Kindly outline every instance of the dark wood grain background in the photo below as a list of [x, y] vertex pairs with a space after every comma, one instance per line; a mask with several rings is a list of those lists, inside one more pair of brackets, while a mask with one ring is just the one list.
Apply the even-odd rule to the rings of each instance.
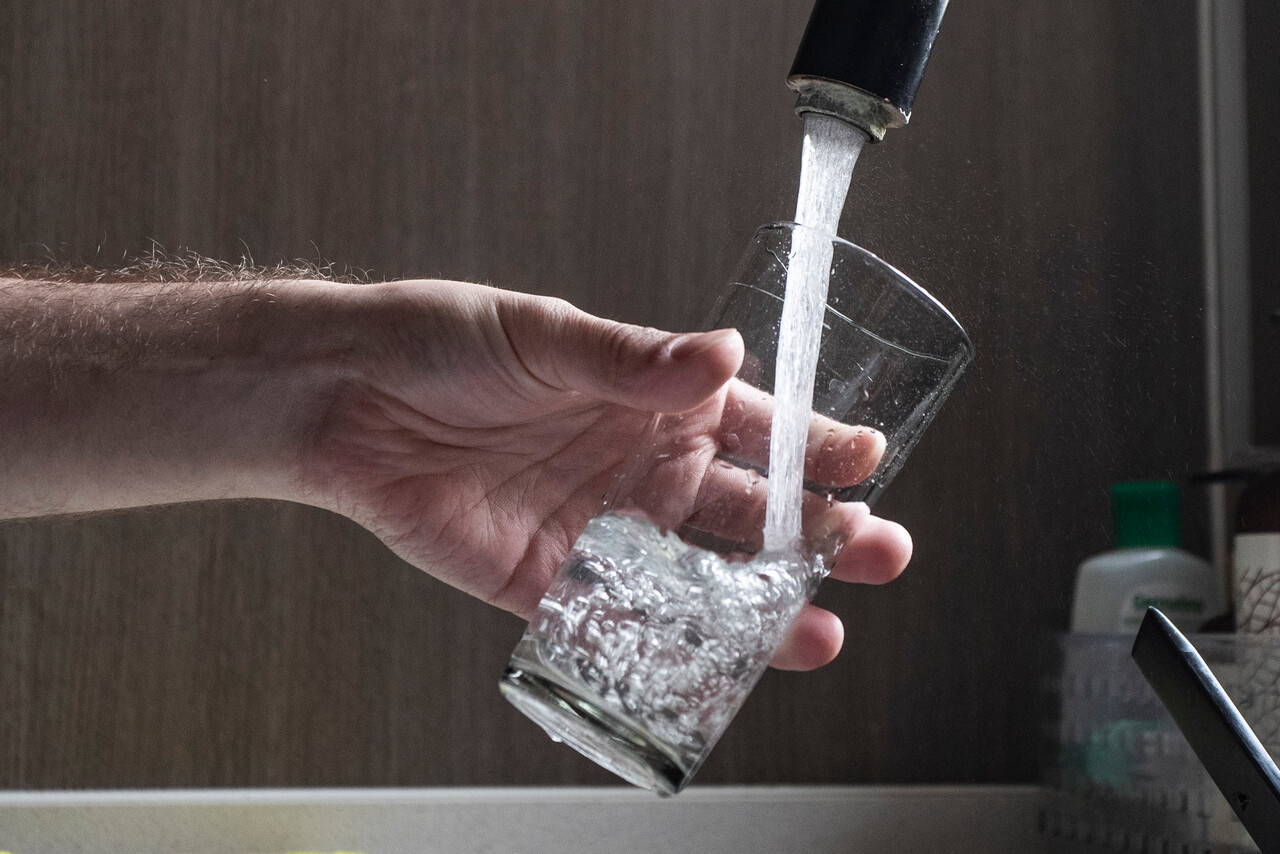
[[[325, 259], [385, 277], [457, 277], [565, 297], [600, 315], [685, 330], [700, 323], [755, 225], [792, 215], [801, 134], [783, 79], [810, 9], [806, 0], [644, 0], [622, 3], [523, 0], [228, 2], [144, 0], [11, 0], [0, 5], [0, 259], [54, 256], [110, 266], [155, 244], [230, 259]], [[1200, 467], [1204, 449], [1194, 7], [1190, 1], [967, 0], [951, 4], [910, 125], [863, 155], [841, 230], [929, 287], [970, 329], [980, 357], [878, 509], [913, 530], [917, 555], [907, 576], [881, 589], [825, 587], [819, 600], [847, 620], [846, 653], [818, 674], [768, 674], [701, 773], [700, 783], [1019, 781], [1036, 777], [1041, 649], [1066, 623], [1075, 563], [1108, 545], [1107, 483], [1117, 478], [1179, 476]], [[523, 626], [400, 562], [353, 523], [307, 507], [246, 501], [0, 525], [0, 787], [532, 784], [610, 782], [610, 776], [550, 741], [499, 698], [495, 682]], [[1203, 504], [1188, 495], [1188, 541], [1203, 545]]]

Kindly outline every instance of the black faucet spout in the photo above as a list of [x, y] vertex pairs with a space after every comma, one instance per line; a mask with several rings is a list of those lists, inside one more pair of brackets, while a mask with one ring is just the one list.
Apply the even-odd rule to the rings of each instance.
[[887, 129], [906, 124], [948, 0], [817, 0], [786, 83], [798, 94], [796, 109], [798, 113], [815, 112], [836, 116], [865, 130], [873, 143], [882, 139]]

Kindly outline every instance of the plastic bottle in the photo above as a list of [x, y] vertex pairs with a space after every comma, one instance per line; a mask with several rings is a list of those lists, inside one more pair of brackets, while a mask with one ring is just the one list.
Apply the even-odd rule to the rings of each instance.
[[1234, 542], [1235, 618], [1237, 630], [1242, 633], [1280, 637], [1280, 470], [1273, 470], [1252, 481], [1240, 497], [1237, 512], [1237, 531]]
[[1223, 578], [1207, 561], [1180, 549], [1180, 495], [1178, 486], [1168, 480], [1114, 483], [1111, 494], [1115, 549], [1086, 559], [1079, 568], [1071, 620], [1072, 632], [1135, 634], [1148, 606], [1156, 606], [1183, 632], [1198, 632], [1205, 622], [1225, 611]]

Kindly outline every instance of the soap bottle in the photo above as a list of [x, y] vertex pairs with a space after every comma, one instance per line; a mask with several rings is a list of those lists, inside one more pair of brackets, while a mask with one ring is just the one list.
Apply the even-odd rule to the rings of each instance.
[[1072, 632], [1135, 634], [1149, 605], [1160, 609], [1182, 632], [1198, 632], [1205, 622], [1225, 611], [1223, 580], [1207, 561], [1180, 549], [1180, 493], [1177, 485], [1167, 480], [1113, 483], [1111, 495], [1115, 548], [1085, 560], [1079, 568], [1071, 619]]

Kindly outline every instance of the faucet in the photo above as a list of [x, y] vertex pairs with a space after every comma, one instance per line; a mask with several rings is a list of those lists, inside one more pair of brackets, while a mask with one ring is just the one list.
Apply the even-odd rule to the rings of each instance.
[[797, 93], [796, 113], [802, 116], [811, 112], [834, 116], [862, 129], [873, 143], [882, 140], [888, 128], [903, 126], [909, 121], [912, 105], [948, 0], [816, 0], [786, 84]]

